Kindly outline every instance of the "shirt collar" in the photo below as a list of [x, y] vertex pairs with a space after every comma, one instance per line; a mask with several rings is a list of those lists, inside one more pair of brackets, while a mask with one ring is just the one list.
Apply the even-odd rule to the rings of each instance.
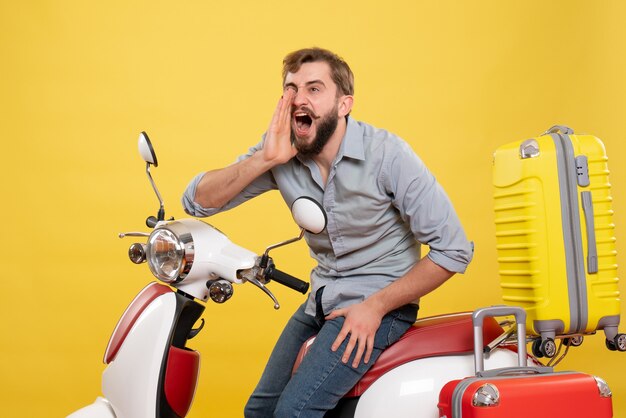
[[347, 119], [347, 125], [346, 132], [342, 141], [337, 157], [337, 161], [344, 157], [346, 157], [358, 160], [364, 160], [365, 158], [363, 140], [363, 127], [356, 121], [352, 117], [348, 116]]

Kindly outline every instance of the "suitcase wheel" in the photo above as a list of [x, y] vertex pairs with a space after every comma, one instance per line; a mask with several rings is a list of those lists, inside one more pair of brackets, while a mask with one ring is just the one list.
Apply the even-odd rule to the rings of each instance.
[[566, 346], [578, 347], [579, 346], [583, 343], [584, 337], [581, 335], [576, 335], [578, 336], [563, 338], [563, 344]]
[[614, 338], [613, 340], [606, 339], [606, 345], [609, 350], [614, 351], [619, 351], [623, 352], [626, 351], [626, 334], [617, 334]]
[[581, 334], [580, 336], [576, 336], [571, 338], [570, 340], [570, 344], [575, 347], [582, 345], [584, 338]]
[[552, 337], [545, 340], [537, 339], [533, 341], [532, 348], [533, 355], [538, 358], [546, 357], [551, 359], [556, 353], [556, 345]]

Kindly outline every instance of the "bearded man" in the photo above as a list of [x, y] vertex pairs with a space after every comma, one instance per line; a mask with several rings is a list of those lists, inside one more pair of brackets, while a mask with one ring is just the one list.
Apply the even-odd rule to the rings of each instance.
[[[311, 273], [311, 291], [307, 300], [289, 320], [272, 353], [260, 381], [245, 408], [245, 417], [321, 417], [335, 406], [373, 364], [384, 349], [398, 340], [416, 319], [419, 299], [438, 287], [457, 272], [464, 272], [473, 255], [473, 249], [446, 194], [408, 144], [392, 133], [355, 120], [350, 115], [354, 99], [353, 74], [346, 62], [334, 53], [320, 48], [309, 48], [290, 53], [283, 61], [283, 92], [263, 140], [231, 166], [199, 174], [191, 181], [182, 198], [186, 212], [194, 216], [208, 216], [234, 207], [269, 190], [279, 190], [288, 207], [300, 196], [309, 196], [321, 203], [327, 213], [328, 225], [319, 235], [304, 234], [312, 255], [318, 263]], [[316, 339], [293, 377], [292, 367], [303, 342], [317, 334]], [[421, 258], [420, 244], [429, 245], [429, 253]]]

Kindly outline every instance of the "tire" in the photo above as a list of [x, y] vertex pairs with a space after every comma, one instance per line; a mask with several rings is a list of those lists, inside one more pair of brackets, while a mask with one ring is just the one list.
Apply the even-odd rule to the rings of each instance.
[[543, 355], [544, 356], [548, 358], [553, 358], [556, 353], [556, 345], [553, 339], [549, 338], [541, 342], [540, 348], [539, 348]]
[[540, 358], [545, 357], [540, 349], [541, 341], [540, 339], [534, 339], [532, 345], [532, 351], [533, 355], [537, 358]]
[[622, 352], [626, 351], [626, 334], [617, 334], [614, 339], [614, 343], [617, 350]]

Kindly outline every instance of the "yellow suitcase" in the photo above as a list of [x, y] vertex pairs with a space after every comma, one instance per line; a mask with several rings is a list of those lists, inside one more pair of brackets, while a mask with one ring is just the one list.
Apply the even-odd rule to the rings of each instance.
[[494, 155], [493, 174], [497, 249], [500, 280], [505, 303], [522, 307], [527, 311], [527, 330], [538, 337], [533, 344], [533, 353], [538, 356], [553, 357], [556, 351], [555, 338], [567, 338], [568, 344], [579, 345], [582, 341], [582, 335], [601, 329], [605, 331], [607, 347], [612, 350], [626, 351], [626, 335], [618, 333], [620, 308], [611, 191], [606, 153], [603, 143], [593, 135], [576, 135], [567, 127], [555, 126], [539, 137], [507, 144], [497, 149]]

